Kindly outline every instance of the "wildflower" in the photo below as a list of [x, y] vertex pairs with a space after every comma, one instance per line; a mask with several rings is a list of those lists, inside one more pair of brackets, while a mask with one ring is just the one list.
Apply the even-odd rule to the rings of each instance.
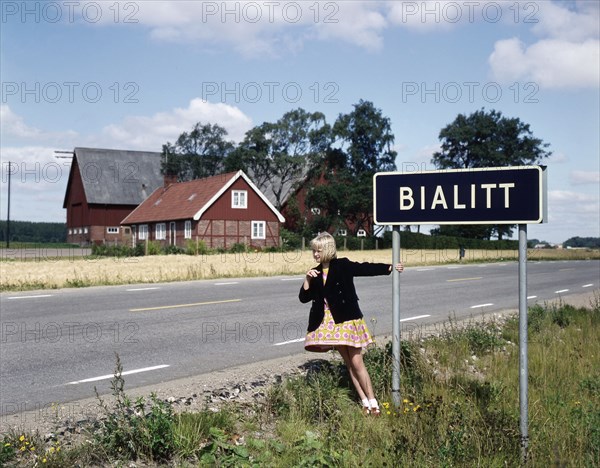
[[25, 436], [23, 435], [22, 434], [19, 438], [19, 442], [20, 440], [21, 442], [25, 440]]
[[389, 415], [392, 413], [389, 411], [386, 412], [388, 416]]
[[419, 405], [418, 405], [414, 407], [413, 410], [415, 412], [419, 411], [421, 410], [421, 406]]
[[50, 447], [49, 451], [50, 453], [54, 453], [55, 452], [55, 448], [54, 447]]
[[47, 459], [45, 458], [43, 458], [42, 461], [42, 463], [47, 463]]
[[382, 405], [385, 409], [388, 409], [390, 405], [390, 403], [388, 402], [383, 402]]
[[407, 399], [403, 399], [403, 403], [407, 404], [408, 402], [409, 404], [409, 400]]

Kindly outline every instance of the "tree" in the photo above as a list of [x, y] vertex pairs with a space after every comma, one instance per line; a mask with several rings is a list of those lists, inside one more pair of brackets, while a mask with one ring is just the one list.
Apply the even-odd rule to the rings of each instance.
[[271, 191], [275, 199], [276, 208], [280, 209], [286, 197], [293, 188], [293, 184], [307, 172], [311, 164], [322, 159], [322, 153], [329, 147], [331, 136], [331, 127], [326, 123], [324, 114], [317, 112], [311, 113], [299, 108], [286, 113], [274, 123], [265, 122], [247, 132], [244, 139], [234, 151], [227, 157], [226, 166], [228, 170], [241, 169], [248, 173], [261, 190]]
[[[372, 219], [372, 180], [375, 173], [381, 171], [388, 171], [396, 169], [395, 159], [397, 154], [393, 149], [394, 137], [392, 132], [390, 119], [384, 116], [371, 102], [360, 100], [351, 113], [339, 115], [333, 127], [334, 146], [322, 153], [324, 157], [312, 179], [312, 188], [307, 195], [308, 206], [318, 207], [322, 213], [315, 221], [321, 229], [325, 228], [329, 230], [344, 227], [355, 234], [360, 229], [368, 229]], [[325, 180], [325, 184], [319, 184], [322, 176]]]
[[[517, 118], [504, 117], [501, 112], [493, 110], [487, 112], [482, 109], [467, 116], [459, 114], [453, 122], [445, 127], [440, 131], [441, 151], [435, 152], [431, 161], [438, 169], [516, 166], [539, 164], [552, 153], [546, 149], [550, 146], [538, 138], [533, 137], [530, 126], [522, 122]], [[479, 238], [495, 233], [500, 241], [504, 235], [510, 235], [514, 226], [504, 225], [496, 226], [481, 226], [475, 236]], [[442, 227], [439, 231], [448, 230]], [[469, 230], [474, 231], [471, 226]]]
[[181, 134], [173, 146], [169, 141], [163, 146], [161, 168], [163, 174], [176, 175], [179, 181], [185, 181], [208, 177], [222, 172], [225, 159], [234, 147], [234, 143], [225, 139], [228, 133], [224, 128], [216, 124], [202, 124], [198, 122], [194, 126], [191, 132], [185, 132]]

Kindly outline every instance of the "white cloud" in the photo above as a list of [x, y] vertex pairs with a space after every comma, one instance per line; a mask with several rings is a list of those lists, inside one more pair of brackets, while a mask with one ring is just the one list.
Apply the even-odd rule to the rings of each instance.
[[600, 59], [600, 17], [598, 8], [591, 8], [585, 3], [576, 3], [574, 9], [568, 9], [565, 5], [554, 2], [538, 2], [534, 4], [539, 10], [536, 14], [537, 23], [533, 24], [532, 31], [542, 38], [529, 46], [515, 37], [497, 41], [489, 58], [489, 62], [494, 79], [503, 82], [526, 80], [532, 81], [545, 88], [597, 88], [600, 84], [600, 70], [598, 66]]
[[34, 141], [38, 141], [46, 143], [64, 144], [65, 142], [74, 140], [78, 135], [76, 131], [69, 130], [62, 132], [56, 132], [44, 131], [26, 124], [23, 118], [17, 114], [5, 103], [0, 106], [0, 121], [2, 122], [1, 129], [2, 139], [9, 138], [20, 140], [25, 140], [29, 142]]
[[600, 172], [586, 171], [572, 171], [570, 174], [570, 182], [575, 185], [591, 184], [595, 184], [598, 186], [600, 183]]
[[557, 39], [542, 40], [528, 47], [516, 38], [496, 42], [494, 50], [489, 59], [494, 78], [501, 82], [521, 81], [525, 80], [532, 81], [545, 88], [588, 87], [598, 87], [600, 80], [600, 70], [598, 66], [600, 59], [600, 42], [592, 38], [579, 44]]
[[228, 138], [237, 142], [242, 140], [246, 131], [252, 127], [252, 120], [237, 108], [223, 103], [211, 103], [195, 97], [186, 108], [176, 108], [170, 111], [157, 113], [152, 116], [129, 116], [120, 123], [108, 125], [102, 130], [102, 141], [110, 140], [113, 146], [124, 147], [128, 149], [141, 149], [153, 151], [160, 151], [162, 147], [167, 141], [174, 142], [182, 132], [191, 130], [197, 122], [218, 124], [228, 130]]

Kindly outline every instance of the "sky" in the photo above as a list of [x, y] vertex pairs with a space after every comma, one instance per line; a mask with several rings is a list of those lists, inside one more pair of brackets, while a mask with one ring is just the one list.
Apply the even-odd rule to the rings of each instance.
[[[548, 166], [548, 223], [528, 225], [528, 237], [558, 243], [575, 236], [600, 238], [600, 1], [345, 1], [1, 1], [0, 58], [1, 62], [0, 219], [7, 218], [8, 171], [11, 167], [11, 220], [65, 222], [63, 203], [71, 161], [57, 157], [55, 151], [71, 151], [76, 147], [89, 147], [157, 151], [199, 122], [222, 125], [235, 143], [252, 127], [278, 119], [295, 108], [323, 112], [331, 125], [340, 114], [350, 113], [360, 99], [371, 101], [391, 122], [399, 171], [434, 170], [430, 157], [440, 147], [439, 132], [459, 115], [493, 109], [528, 124], [534, 136], [548, 143], [552, 156], [543, 162]], [[119, 167], [111, 177], [121, 176]]]

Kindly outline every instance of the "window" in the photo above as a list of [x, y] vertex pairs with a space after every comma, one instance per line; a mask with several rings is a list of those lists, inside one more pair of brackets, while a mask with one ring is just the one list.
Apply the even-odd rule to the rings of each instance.
[[252, 221], [252, 226], [251, 239], [265, 239], [265, 224], [267, 224], [263, 221]]
[[73, 234], [73, 230], [71, 229], [69, 229], [68, 232], [69, 235], [72, 235]]
[[107, 227], [107, 233], [110, 234], [118, 234], [119, 232], [119, 228], [117, 227]]
[[156, 240], [165, 240], [166, 238], [166, 224], [164, 223], [157, 223], [155, 227], [155, 236]]
[[339, 229], [338, 231], [338, 235], [341, 236], [347, 236], [347, 230], [345, 229]]
[[243, 190], [232, 190], [232, 208], [244, 209], [247, 208], [247, 191]]
[[185, 221], [184, 230], [184, 235], [185, 239], [191, 239], [192, 235], [192, 224], [191, 220], [187, 220]]
[[139, 225], [138, 228], [138, 239], [141, 240], [146, 240], [148, 237], [148, 225]]
[[366, 231], [363, 229], [359, 229], [357, 232], [357, 237], [366, 237]]
[[84, 227], [83, 230], [84, 234], [88, 234], [88, 227]]
[[321, 213], [321, 212], [320, 208], [312, 208], [311, 211], [312, 214], [315, 215], [320, 215]]

